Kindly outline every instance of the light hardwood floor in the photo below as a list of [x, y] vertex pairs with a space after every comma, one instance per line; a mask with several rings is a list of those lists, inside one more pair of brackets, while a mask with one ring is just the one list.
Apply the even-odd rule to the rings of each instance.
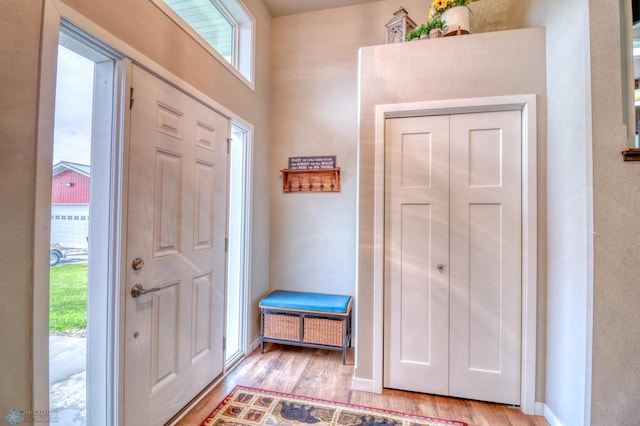
[[259, 348], [247, 357], [234, 369], [193, 408], [176, 425], [199, 425], [236, 385], [241, 385], [372, 407], [382, 408], [407, 413], [463, 421], [471, 426], [480, 425], [549, 425], [542, 416], [525, 416], [519, 409], [502, 405], [387, 389], [380, 395], [366, 392], [350, 390], [353, 373], [353, 348], [347, 354], [347, 366], [341, 363], [341, 352], [306, 348], [301, 348], [271, 344], [265, 344], [265, 354], [260, 354]]

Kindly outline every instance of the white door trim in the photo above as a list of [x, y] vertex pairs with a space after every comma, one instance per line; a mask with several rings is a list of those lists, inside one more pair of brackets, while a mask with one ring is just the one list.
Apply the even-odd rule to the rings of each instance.
[[460, 99], [377, 105], [375, 113], [375, 160], [374, 183], [374, 228], [373, 337], [373, 379], [370, 390], [381, 394], [383, 389], [384, 351], [384, 247], [385, 226], [384, 221], [385, 201], [385, 119], [390, 118], [437, 115], [450, 115], [464, 113], [515, 110], [522, 110], [522, 281], [523, 285], [522, 298], [522, 361], [521, 384], [521, 411], [527, 414], [535, 414], [537, 290], [537, 115], [536, 95], [518, 95], [512, 96]]

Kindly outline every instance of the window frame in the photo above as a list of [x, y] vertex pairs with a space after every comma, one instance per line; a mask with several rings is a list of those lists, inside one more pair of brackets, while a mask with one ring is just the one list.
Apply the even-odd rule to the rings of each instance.
[[148, 0], [162, 11], [195, 41], [253, 91], [255, 91], [255, 65], [255, 32], [256, 23], [255, 19], [241, 0], [210, 0], [215, 7], [233, 24], [232, 62], [229, 61], [208, 42], [168, 5], [162, 0]]

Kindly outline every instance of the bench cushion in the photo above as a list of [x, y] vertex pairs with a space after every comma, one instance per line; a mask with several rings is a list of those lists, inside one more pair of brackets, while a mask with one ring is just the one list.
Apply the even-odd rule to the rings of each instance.
[[287, 309], [314, 312], [341, 313], [346, 313], [352, 296], [350, 296], [316, 293], [299, 292], [276, 290], [261, 300], [260, 304], [260, 308]]

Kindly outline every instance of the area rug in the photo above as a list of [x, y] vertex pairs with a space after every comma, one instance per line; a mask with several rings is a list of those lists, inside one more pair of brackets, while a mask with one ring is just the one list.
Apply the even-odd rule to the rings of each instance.
[[448, 425], [467, 426], [464, 422], [411, 415], [335, 402], [240, 386], [236, 387], [207, 418], [200, 426], [272, 425], [293, 426], [297, 425], [338, 426], [376, 426], [380, 425], [391, 426], [437, 426]]

